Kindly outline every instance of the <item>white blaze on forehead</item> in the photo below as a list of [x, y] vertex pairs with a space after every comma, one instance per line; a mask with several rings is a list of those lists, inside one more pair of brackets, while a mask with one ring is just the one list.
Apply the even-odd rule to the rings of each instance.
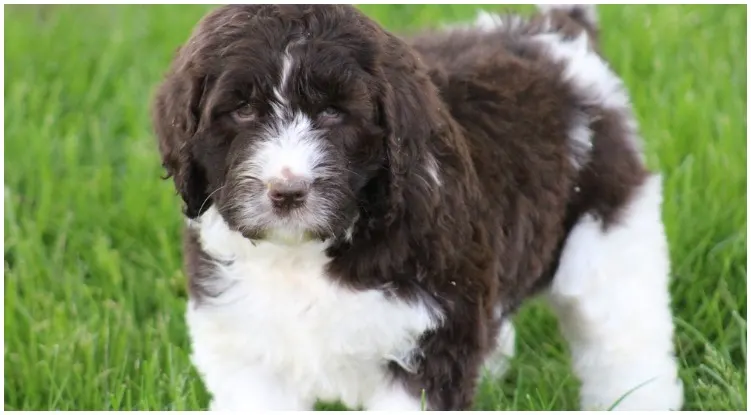
[[[288, 46], [282, 56], [280, 79], [278, 86], [274, 88], [274, 92], [275, 98], [279, 101], [278, 105], [287, 106], [290, 104], [285, 94], [286, 94], [287, 87], [294, 62], [293, 58], [289, 52], [289, 48]], [[282, 116], [280, 112], [283, 108], [277, 108], [277, 104], [273, 107], [278, 116]]]
[[267, 181], [274, 178], [283, 178], [290, 173], [301, 178], [309, 180], [313, 178], [313, 171], [316, 165], [321, 162], [323, 151], [319, 133], [315, 130], [310, 119], [302, 113], [296, 113], [290, 106], [288, 95], [288, 87], [292, 71], [296, 62], [290, 51], [291, 43], [280, 56], [280, 71], [278, 84], [273, 88], [274, 98], [271, 103], [273, 114], [270, 123], [261, 138], [257, 148], [246, 163], [246, 170], [251, 171], [263, 181]]
[[281, 81], [280, 83], [282, 87], [285, 87], [290, 75], [292, 67], [293, 59], [289, 52], [288, 48], [284, 53], [282, 67]]
[[257, 150], [251, 156], [249, 168], [259, 170], [260, 179], [267, 181], [273, 178], [284, 178], [283, 172], [287, 168], [293, 175], [312, 180], [315, 166], [321, 162], [324, 156], [322, 142], [317, 131], [315, 131], [309, 118], [302, 114], [298, 113], [290, 120], [278, 119], [276, 124], [271, 126], [264, 135]]

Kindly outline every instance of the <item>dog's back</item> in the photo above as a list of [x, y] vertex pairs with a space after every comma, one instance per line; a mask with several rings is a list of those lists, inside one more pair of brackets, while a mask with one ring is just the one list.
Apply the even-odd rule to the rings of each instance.
[[548, 283], [555, 273], [561, 248], [568, 233], [584, 212], [595, 212], [607, 224], [615, 222], [622, 207], [648, 176], [641, 159], [640, 146], [627, 94], [620, 80], [600, 54], [597, 43], [598, 29], [593, 5], [547, 7], [529, 18], [514, 14], [500, 15], [481, 13], [472, 25], [451, 27], [437, 32], [423, 33], [410, 39], [410, 43], [421, 55], [431, 71], [431, 76], [454, 117], [461, 125], [472, 150], [475, 167], [491, 202], [488, 208], [499, 213], [492, 228], [505, 230], [512, 235], [527, 235], [519, 244], [507, 246], [502, 262], [517, 264], [502, 276], [503, 298], [522, 298]]
[[[645, 169], [638, 128], [624, 84], [599, 52], [597, 20], [593, 5], [543, 7], [536, 16], [481, 14], [474, 24], [420, 35], [409, 40], [431, 70], [431, 76], [453, 117], [461, 126], [488, 202], [484, 225], [493, 229], [501, 241], [499, 286], [506, 310], [518, 307], [517, 301], [544, 288], [566, 338], [571, 342], [574, 371], [582, 381], [581, 400], [582, 408], [606, 408], [623, 397], [624, 390], [637, 389], [619, 404], [619, 409], [681, 408], [683, 391], [674, 354], [668, 289], [669, 258], [661, 215], [661, 178]], [[638, 308], [629, 306], [636, 297], [642, 299]], [[499, 351], [504, 348], [503, 338], [498, 336]], [[639, 344], [633, 350], [622, 346], [626, 344]], [[634, 388], [643, 381], [649, 385]]]

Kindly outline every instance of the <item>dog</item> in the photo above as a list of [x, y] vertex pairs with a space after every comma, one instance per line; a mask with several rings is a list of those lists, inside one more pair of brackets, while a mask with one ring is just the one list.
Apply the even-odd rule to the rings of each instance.
[[668, 246], [661, 217], [662, 177], [646, 168], [638, 127], [625, 86], [599, 50], [597, 13], [594, 5], [544, 6], [531, 16], [481, 13], [475, 22], [398, 36], [385, 30], [354, 7], [341, 5], [233, 5], [216, 8], [200, 21], [186, 43], [179, 48], [152, 101], [153, 124], [163, 165], [185, 207], [184, 257], [189, 289], [186, 317], [191, 343], [191, 359], [211, 396], [210, 410], [310, 410], [317, 401], [338, 401], [351, 408], [371, 410], [465, 410], [473, 408], [477, 384], [485, 374], [500, 376], [515, 350], [512, 316], [526, 300], [537, 296], [547, 298], [571, 351], [573, 371], [581, 382], [581, 409], [681, 409], [684, 394], [673, 343]]

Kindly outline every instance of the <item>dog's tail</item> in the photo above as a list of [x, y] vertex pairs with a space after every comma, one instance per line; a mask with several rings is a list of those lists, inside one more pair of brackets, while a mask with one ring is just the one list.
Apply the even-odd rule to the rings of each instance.
[[536, 6], [543, 14], [552, 13], [560, 13], [565, 15], [583, 27], [589, 32], [597, 32], [599, 28], [598, 23], [598, 15], [596, 5], [592, 4], [545, 4]]
[[596, 39], [599, 31], [598, 15], [596, 5], [592, 4], [547, 4], [543, 5], [537, 5], [538, 10], [543, 14], [551, 15], [560, 18], [568, 18], [583, 28], [592, 40]]

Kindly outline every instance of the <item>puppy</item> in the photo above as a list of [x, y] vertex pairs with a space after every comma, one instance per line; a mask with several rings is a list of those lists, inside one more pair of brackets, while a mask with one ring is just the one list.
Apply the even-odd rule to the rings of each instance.
[[352, 6], [236, 5], [217, 8], [203, 19], [178, 52], [154, 99], [153, 120], [164, 167], [182, 198], [187, 223], [183, 248], [190, 292], [187, 315], [193, 361], [212, 397], [211, 409], [311, 409], [317, 400], [339, 401], [351, 408], [374, 410], [470, 410], [479, 379], [486, 371], [499, 376], [513, 351], [514, 332], [509, 319], [525, 300], [537, 295], [548, 297], [572, 352], [573, 369], [581, 382], [581, 407], [587, 409], [680, 409], [683, 397], [674, 352], [669, 290], [669, 256], [661, 216], [661, 178], [645, 168], [637, 125], [623, 83], [598, 52], [596, 15], [593, 6], [552, 6], [530, 17], [481, 14], [475, 23], [401, 38], [387, 32]]

